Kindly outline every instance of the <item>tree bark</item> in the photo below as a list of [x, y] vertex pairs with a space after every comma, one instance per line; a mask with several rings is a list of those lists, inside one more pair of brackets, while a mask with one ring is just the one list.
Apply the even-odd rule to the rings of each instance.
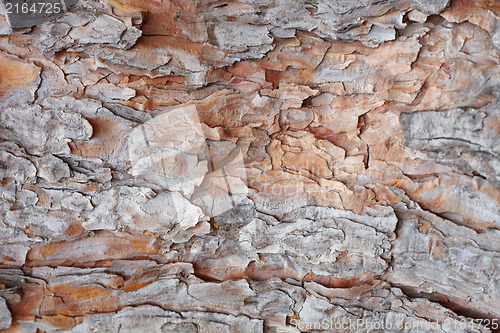
[[500, 7], [495, 0], [324, 1], [280, 0], [209, 1], [165, 0], [81, 0], [78, 4], [61, 1], [61, 13], [14, 13], [16, 0], [4, 0], [0, 16], [0, 331], [12, 332], [500, 332]]

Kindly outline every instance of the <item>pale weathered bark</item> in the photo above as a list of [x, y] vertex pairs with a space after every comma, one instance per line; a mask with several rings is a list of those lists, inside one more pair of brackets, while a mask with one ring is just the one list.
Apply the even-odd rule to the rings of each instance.
[[28, 28], [0, 12], [0, 330], [10, 332], [494, 332], [500, 323], [500, 6], [496, 0], [362, 0], [257, 0], [227, 1], [81, 0], [72, 10]]

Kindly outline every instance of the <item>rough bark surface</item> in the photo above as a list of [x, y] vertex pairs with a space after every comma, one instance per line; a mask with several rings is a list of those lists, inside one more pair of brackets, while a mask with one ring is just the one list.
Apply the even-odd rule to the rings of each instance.
[[31, 27], [12, 30], [3, 4], [0, 12], [0, 330], [8, 332], [495, 332], [500, 315], [500, 6], [496, 0], [362, 0], [213, 0], [81, 0], [73, 9], [54, 19]]

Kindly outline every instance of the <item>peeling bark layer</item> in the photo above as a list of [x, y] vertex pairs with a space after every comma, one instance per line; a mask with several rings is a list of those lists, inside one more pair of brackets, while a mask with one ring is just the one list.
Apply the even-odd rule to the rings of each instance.
[[500, 323], [500, 7], [494, 0], [372, 1], [301, 1], [287, 0], [209, 1], [81, 0], [74, 8], [51, 21], [26, 28], [12, 28], [4, 7], [0, 11], [0, 331], [5, 332], [414, 332], [496, 332]]

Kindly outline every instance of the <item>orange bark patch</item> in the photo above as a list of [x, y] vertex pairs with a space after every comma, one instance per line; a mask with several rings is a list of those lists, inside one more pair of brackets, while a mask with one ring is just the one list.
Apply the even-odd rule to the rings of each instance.
[[82, 322], [83, 318], [81, 317], [72, 317], [60, 315], [56, 315], [54, 316], [42, 316], [43, 320], [48, 322], [52, 325], [65, 330], [70, 330], [75, 326]]
[[37, 79], [40, 72], [39, 68], [32, 63], [22, 61], [7, 55], [0, 51], [0, 95], [4, 95], [8, 90], [15, 88], [27, 86]]

